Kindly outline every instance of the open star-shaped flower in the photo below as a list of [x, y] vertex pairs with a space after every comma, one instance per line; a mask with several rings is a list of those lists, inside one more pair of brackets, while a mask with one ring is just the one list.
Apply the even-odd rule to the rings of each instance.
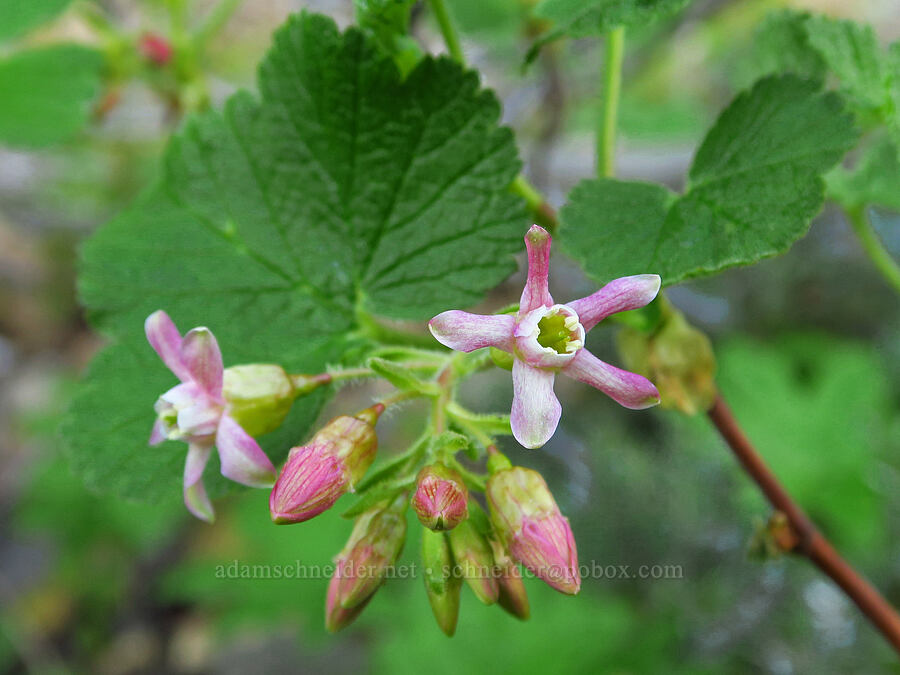
[[486, 347], [495, 347], [512, 354], [514, 358], [512, 373], [514, 390], [511, 414], [511, 425], [514, 437], [526, 448], [539, 448], [553, 436], [561, 415], [561, 406], [553, 390], [555, 375], [560, 372], [600, 390], [628, 409], [643, 409], [659, 403], [659, 394], [655, 386], [644, 377], [612, 366], [600, 360], [584, 348], [585, 334], [605, 318], [613, 314], [643, 307], [655, 298], [660, 288], [660, 276], [652, 274], [638, 275], [613, 280], [591, 295], [565, 304], [555, 304], [549, 292], [548, 281], [551, 237], [545, 229], [534, 224], [525, 236], [528, 259], [528, 274], [517, 315], [479, 315], [457, 310], [443, 312], [428, 322], [435, 339], [451, 349], [467, 352]]
[[197, 517], [207, 521], [213, 521], [214, 512], [202, 482], [203, 471], [210, 457], [214, 445], [218, 450], [222, 474], [229, 479], [253, 487], [270, 487], [276, 479], [274, 466], [258, 444], [230, 414], [223, 390], [224, 370], [221, 352], [214, 336], [206, 327], [193, 328], [182, 338], [176, 326], [165, 312], [160, 310], [150, 315], [145, 322], [145, 330], [148, 341], [163, 361], [181, 382], [158, 398], [155, 408], [158, 416], [151, 433], [150, 445], [156, 445], [166, 440], [183, 440], [189, 447], [185, 468], [183, 485], [185, 506]]

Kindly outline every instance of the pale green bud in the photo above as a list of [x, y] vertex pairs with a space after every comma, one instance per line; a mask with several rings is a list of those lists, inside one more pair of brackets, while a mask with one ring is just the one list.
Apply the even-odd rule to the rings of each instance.
[[455, 633], [458, 618], [462, 580], [456, 570], [449, 542], [445, 533], [424, 529], [422, 533], [422, 556], [426, 592], [435, 618], [440, 628], [446, 635], [451, 636]]
[[228, 414], [250, 435], [255, 437], [272, 431], [280, 427], [291, 408], [295, 397], [295, 389], [290, 378], [280, 366], [271, 364], [250, 364], [234, 366], [224, 370], [223, 395], [228, 406]]

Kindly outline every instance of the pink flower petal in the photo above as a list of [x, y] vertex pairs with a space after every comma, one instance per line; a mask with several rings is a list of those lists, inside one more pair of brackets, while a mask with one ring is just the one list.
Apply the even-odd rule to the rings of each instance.
[[603, 362], [585, 349], [582, 349], [570, 363], [562, 369], [563, 374], [595, 387], [609, 396], [623, 406], [632, 409], [644, 409], [658, 404], [660, 400], [656, 387], [643, 376], [620, 369]]
[[158, 310], [149, 316], [145, 321], [145, 333], [149, 342], [165, 364], [181, 381], [185, 382], [191, 379], [189, 370], [184, 363], [181, 354], [181, 336], [171, 319], [163, 310]]
[[615, 279], [591, 295], [565, 304], [576, 312], [584, 329], [588, 331], [605, 318], [613, 314], [643, 307], [653, 300], [659, 292], [661, 281], [660, 276], [653, 274], [644, 274]]
[[211, 405], [201, 399], [194, 404], [180, 409], [177, 414], [177, 425], [180, 432], [190, 436], [205, 436], [214, 434], [218, 428], [222, 413], [221, 407]]
[[171, 388], [160, 396], [160, 400], [165, 402], [178, 409], [193, 405], [207, 397], [198, 386], [192, 382], [185, 382]]
[[525, 314], [541, 306], [549, 306], [554, 304], [548, 286], [550, 252], [552, 238], [544, 228], [534, 224], [526, 234], [525, 241], [528, 254], [528, 271], [526, 283], [520, 301], [520, 316]]
[[216, 436], [216, 446], [219, 452], [222, 474], [232, 480], [253, 487], [270, 487], [275, 483], [276, 474], [274, 466], [253, 438], [247, 434], [237, 422], [227, 415], [222, 415]]
[[429, 322], [429, 328], [434, 337], [442, 344], [454, 350], [468, 352], [481, 348], [493, 346], [508, 351], [512, 351], [512, 335], [516, 319], [511, 315], [478, 315], [456, 310], [440, 313]]
[[208, 394], [217, 398], [221, 396], [223, 384], [223, 374], [224, 370], [221, 352], [214, 336], [207, 328], [200, 327], [193, 329], [186, 334], [181, 343], [181, 355], [185, 366], [190, 374], [191, 379], [199, 385]]
[[516, 358], [512, 370], [514, 392], [511, 413], [511, 426], [514, 437], [524, 447], [533, 449], [543, 446], [554, 434], [561, 415], [561, 406], [553, 390], [555, 371], [535, 368]]
[[164, 442], [167, 438], [166, 428], [164, 423], [161, 420], [157, 419], [154, 423], [148, 443], [151, 446], [156, 446]]
[[202, 475], [209, 458], [212, 449], [210, 445], [190, 444], [184, 470], [184, 502], [189, 511], [199, 519], [212, 523], [214, 519], [214, 512], [202, 481]]

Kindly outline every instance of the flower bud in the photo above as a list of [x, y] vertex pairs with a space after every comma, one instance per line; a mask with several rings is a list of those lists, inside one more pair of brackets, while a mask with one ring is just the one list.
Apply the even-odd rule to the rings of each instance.
[[407, 526], [406, 515], [407, 496], [403, 494], [396, 498], [391, 504], [378, 506], [360, 515], [357, 519], [348, 542], [335, 560], [336, 565], [329, 589], [332, 605], [347, 609], [353, 609], [371, 597], [384, 580], [384, 576], [400, 555], [405, 541]]
[[628, 368], [651, 379], [656, 385], [660, 393], [661, 407], [676, 410], [688, 415], [695, 415], [712, 407], [717, 391], [715, 383], [716, 361], [709, 338], [687, 321], [682, 313], [666, 305], [656, 326], [651, 334], [628, 326], [620, 332], [617, 339], [618, 348]]
[[280, 366], [267, 364], [250, 364], [230, 367], [224, 370], [223, 381], [223, 395], [229, 407], [229, 414], [252, 436], [258, 436], [274, 430], [280, 427], [292, 406], [296, 393], [290, 378]]
[[273, 521], [278, 524], [303, 522], [328, 509], [360, 480], [374, 459], [377, 447], [377, 438], [374, 425], [384, 408], [383, 404], [377, 404], [353, 416], [340, 416], [334, 419], [313, 436], [309, 443], [292, 449], [270, 495], [270, 511]]
[[428, 529], [438, 531], [452, 529], [468, 516], [468, 491], [459, 473], [442, 464], [437, 463], [423, 468], [418, 475], [416, 489], [412, 501], [412, 505], [421, 523]]
[[522, 620], [527, 620], [530, 616], [530, 605], [519, 565], [513, 560], [500, 542], [495, 539], [490, 539], [490, 542], [498, 570], [497, 576], [499, 588], [498, 604], [506, 611], [512, 615]]
[[452, 554], [447, 536], [443, 533], [425, 529], [422, 533], [422, 557], [426, 592], [435, 618], [440, 628], [446, 635], [451, 636], [455, 633], [459, 610], [462, 579], [456, 572]]
[[568, 520], [562, 515], [543, 478], [535, 471], [521, 467], [513, 467], [493, 473], [488, 480], [486, 493], [493, 523], [511, 555], [537, 576], [560, 592], [574, 595], [579, 591], [581, 582], [578, 568], [576, 547]]
[[171, 44], [166, 38], [154, 33], [144, 33], [140, 38], [138, 43], [139, 51], [144, 58], [156, 66], [164, 66], [172, 59], [173, 53], [173, 49]]
[[352, 623], [362, 612], [375, 594], [371, 595], [358, 605], [348, 609], [344, 608], [339, 604], [337, 595], [338, 585], [337, 580], [333, 577], [329, 585], [326, 600], [326, 607], [325, 626], [328, 631], [332, 633], [339, 631]]
[[495, 576], [495, 564], [489, 543], [484, 535], [479, 530], [470, 518], [459, 523], [454, 529], [449, 531], [448, 535], [453, 556], [462, 577], [480, 600], [485, 604], [490, 605], [497, 601], [499, 593], [498, 581]]

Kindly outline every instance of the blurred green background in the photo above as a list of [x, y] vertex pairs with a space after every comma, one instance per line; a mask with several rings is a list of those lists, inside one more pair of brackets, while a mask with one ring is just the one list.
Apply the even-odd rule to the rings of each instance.
[[[187, 516], [176, 484], [167, 504], [128, 504], [88, 493], [61, 457], [56, 431], [72, 383], [98, 345], [78, 309], [74, 280], [77, 243], [125, 205], [152, 180], [161, 150], [184, 110], [165, 96], [167, 84], [148, 80], [116, 88], [114, 106], [100, 91], [89, 126], [73, 138], [40, 150], [0, 147], [0, 672], [195, 673], [481, 673], [844, 673], [897, 672], [893, 654], [842, 594], [803, 560], [750, 555], [770, 510], [705, 420], [663, 411], [629, 413], [587, 387], [559, 382], [565, 412], [560, 430], [540, 453], [506, 445], [512, 461], [541, 469], [570, 520], [584, 565], [679, 566], [678, 579], [587, 578], [578, 598], [565, 597], [530, 579], [532, 618], [523, 624], [465, 592], [457, 636], [449, 640], [435, 626], [420, 580], [390, 579], [355, 625], [333, 637], [323, 631], [324, 579], [232, 579], [216, 573], [220, 566], [326, 564], [340, 548], [351, 527], [335, 511], [298, 527], [271, 527], [264, 492], [244, 492], [217, 505], [219, 521], [211, 528]], [[669, 299], [714, 338], [721, 388], [753, 441], [787, 486], [842, 552], [898, 606], [900, 599], [900, 310], [896, 297], [873, 270], [838, 212], [825, 208], [807, 236], [783, 257], [670, 290]], [[753, 29], [780, 2], [697, 0], [680, 18], [629, 39], [618, 163], [620, 176], [678, 184], [699, 139], [726, 101], [760, 71]], [[576, 181], [593, 173], [592, 133], [601, 50], [597, 40], [577, 40], [549, 47], [526, 73], [520, 67], [530, 42], [526, 5], [515, 0], [448, 0], [462, 28], [466, 55], [504, 102], [504, 120], [515, 129], [528, 175], [558, 205]], [[274, 30], [289, 13], [308, 6], [348, 25], [354, 16], [350, 0], [244, 2], [211, 43], [203, 60], [203, 83], [214, 105], [239, 86], [253, 87], [254, 70]], [[809, 0], [791, 5], [872, 23], [884, 43], [900, 37], [900, 2]], [[170, 30], [164, 1], [98, 3], [111, 20], [133, 32]], [[23, 38], [26, 44], [92, 40], [84, 8], [76, 6]], [[508, 374], [492, 371], [467, 382], [464, 395], [477, 410], [503, 410], [512, 394]], [[552, 290], [557, 298], [579, 297], [594, 290], [571, 262], [556, 256]], [[444, 49], [431, 16], [420, 7], [414, 13], [413, 32], [432, 52]], [[888, 248], [900, 256], [900, 217], [880, 211], [872, 217]], [[614, 327], [591, 333], [591, 349], [616, 363]], [[416, 408], [388, 420], [380, 441], [386, 454]], [[520, 277], [498, 288], [484, 306], [496, 307], [515, 300]], [[323, 417], [371, 394], [358, 386], [324, 412]], [[411, 527], [404, 562], [418, 558], [418, 527]], [[203, 14], [213, 3], [195, 0], [191, 9]]]

